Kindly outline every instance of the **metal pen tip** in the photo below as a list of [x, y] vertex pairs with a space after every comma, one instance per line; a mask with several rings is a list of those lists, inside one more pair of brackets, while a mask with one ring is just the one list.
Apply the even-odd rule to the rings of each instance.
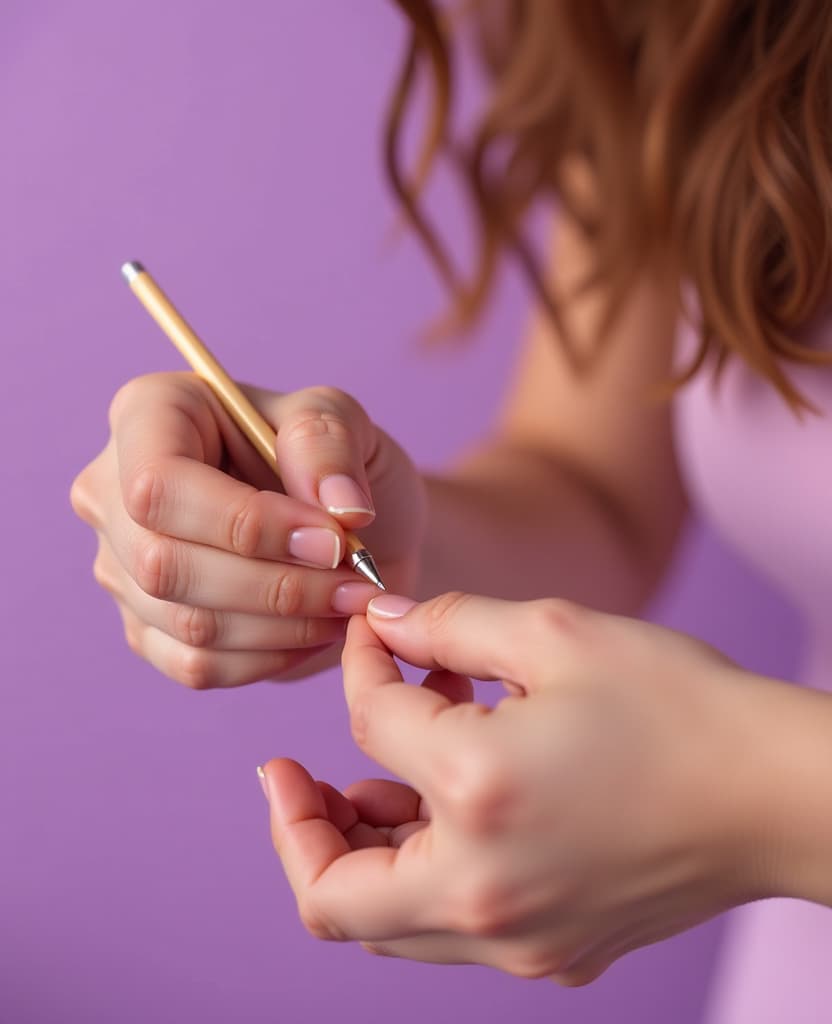
[[123, 264], [121, 268], [122, 275], [128, 284], [131, 284], [138, 275], [145, 271], [144, 265], [137, 261], [128, 261]]
[[355, 571], [359, 573], [372, 583], [382, 591], [387, 591], [377, 567], [371, 555], [364, 549], [359, 553], [360, 557], [353, 559], [353, 567]]

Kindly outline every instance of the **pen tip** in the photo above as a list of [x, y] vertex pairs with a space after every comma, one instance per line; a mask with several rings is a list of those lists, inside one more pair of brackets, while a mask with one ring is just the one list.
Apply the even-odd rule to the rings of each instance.
[[386, 589], [379, 572], [371, 555], [365, 548], [359, 553], [361, 557], [353, 562], [353, 568], [367, 580], [375, 585], [382, 591]]
[[121, 268], [122, 275], [128, 284], [131, 284], [135, 278], [145, 270], [145, 269], [141, 263], [137, 261], [128, 261], [123, 264]]

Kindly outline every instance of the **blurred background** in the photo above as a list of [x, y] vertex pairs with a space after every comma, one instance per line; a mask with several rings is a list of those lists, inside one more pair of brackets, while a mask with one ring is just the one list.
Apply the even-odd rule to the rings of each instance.
[[[440, 466], [487, 428], [523, 331], [528, 298], [516, 274], [505, 274], [489, 320], [471, 341], [427, 352], [415, 339], [444, 301], [426, 259], [411, 238], [393, 239], [394, 211], [382, 172], [380, 138], [383, 110], [404, 41], [402, 20], [388, 0], [151, 0], [136, 6], [104, 0], [5, 0], [0, 11], [0, 352], [0, 423], [3, 438], [0, 712], [0, 1023], [7, 1024], [145, 1022], [434, 1021], [696, 1022], [701, 1018], [724, 924], [721, 920], [624, 959], [589, 989], [567, 991], [474, 968], [435, 967], [373, 958], [350, 946], [317, 943], [305, 934], [268, 838], [266, 808], [253, 768], [272, 755], [292, 756], [339, 786], [368, 772], [350, 741], [337, 672], [293, 685], [262, 684], [231, 692], [191, 692], [163, 678], [128, 652], [113, 603], [91, 580], [94, 536], [69, 511], [68, 492], [73, 475], [105, 444], [108, 400], [120, 384], [140, 372], [180, 368], [178, 357], [119, 279], [126, 258], [145, 261], [236, 376], [278, 390], [328, 382], [350, 391], [423, 465]], [[795, 616], [714, 539], [694, 523], [652, 617], [710, 640], [751, 669], [790, 675], [800, 641]], [[430, 205], [445, 234], [465, 242], [467, 216], [450, 183], [439, 177]]]

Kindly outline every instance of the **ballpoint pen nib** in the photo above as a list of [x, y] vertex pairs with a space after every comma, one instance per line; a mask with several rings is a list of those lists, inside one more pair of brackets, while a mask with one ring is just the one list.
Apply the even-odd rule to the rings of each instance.
[[366, 549], [355, 553], [352, 562], [353, 568], [381, 590], [385, 591], [386, 589], [379, 572], [371, 555]]

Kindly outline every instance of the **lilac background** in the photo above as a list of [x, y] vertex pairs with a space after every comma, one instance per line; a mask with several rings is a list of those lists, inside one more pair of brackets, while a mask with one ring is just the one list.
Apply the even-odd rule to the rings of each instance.
[[[438, 464], [487, 425], [523, 324], [523, 291], [509, 276], [489, 324], [473, 346], [426, 356], [411, 339], [441, 301], [431, 271], [412, 241], [390, 245], [391, 208], [381, 175], [378, 140], [382, 104], [403, 40], [398, 17], [384, 0], [262, 0], [236, 3], [154, 0], [130, 7], [107, 0], [5, 0], [0, 11], [0, 316], [3, 359], [0, 400], [4, 446], [0, 763], [0, 1022], [201, 1022], [457, 1020], [697, 1022], [721, 928], [718, 922], [627, 958], [589, 989], [568, 992], [471, 968], [440, 968], [370, 958], [356, 948], [316, 943], [303, 932], [267, 836], [266, 810], [254, 773], [255, 763], [277, 754], [299, 757], [317, 774], [342, 785], [366, 770], [349, 741], [336, 673], [295, 686], [260, 685], [236, 692], [192, 693], [164, 679], [128, 653], [111, 600], [91, 581], [94, 536], [72, 517], [66, 496], [73, 475], [105, 442], [107, 401], [121, 381], [146, 370], [178, 367], [177, 358], [125, 289], [117, 271], [122, 260], [139, 257], [154, 270], [238, 376], [279, 389], [330, 382], [352, 391], [424, 463]], [[794, 617], [705, 533], [692, 531], [656, 616], [710, 639], [752, 667], [788, 675], [798, 640]], [[463, 216], [442, 187], [433, 199], [447, 232], [464, 234]]]

